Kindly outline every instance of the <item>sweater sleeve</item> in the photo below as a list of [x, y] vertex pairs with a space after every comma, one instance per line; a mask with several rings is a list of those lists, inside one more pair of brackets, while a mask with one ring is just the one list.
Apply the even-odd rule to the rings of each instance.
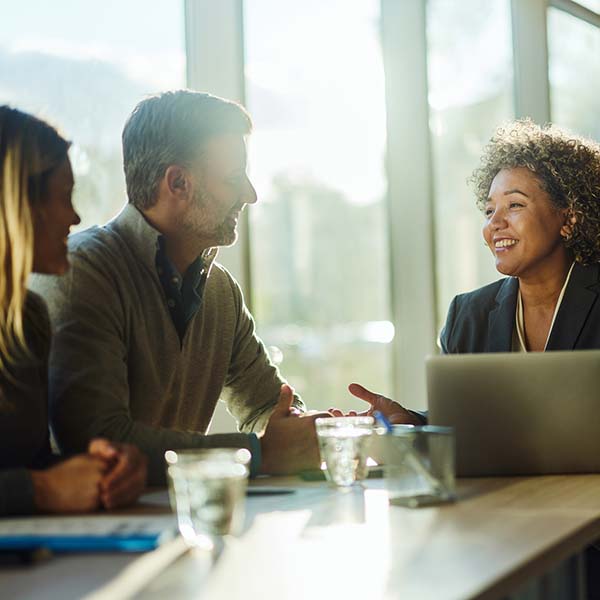
[[31, 514], [35, 512], [33, 484], [30, 473], [24, 468], [8, 469], [0, 471], [0, 516], [5, 516], [25, 514]]
[[86, 255], [75, 253], [70, 254], [71, 268], [63, 277], [35, 276], [30, 285], [46, 299], [55, 329], [50, 360], [49, 394], [51, 426], [60, 449], [66, 453], [84, 452], [92, 437], [105, 437], [111, 440], [136, 444], [148, 458], [148, 484], [161, 485], [165, 483], [164, 452], [172, 448], [242, 447], [252, 450], [250, 436], [242, 433], [210, 435], [150, 426], [133, 419], [130, 410], [125, 316], [117, 289], [108, 276], [88, 261]]
[[[234, 347], [225, 388], [221, 398], [226, 402], [229, 411], [236, 419], [242, 432], [263, 432], [278, 400], [281, 385], [286, 382], [281, 376], [278, 369], [271, 361], [264, 345], [256, 333], [254, 321], [244, 302], [242, 291], [236, 281], [228, 274], [237, 307], [237, 321]], [[301, 411], [305, 411], [305, 405], [299, 396], [295, 395], [293, 405]]]

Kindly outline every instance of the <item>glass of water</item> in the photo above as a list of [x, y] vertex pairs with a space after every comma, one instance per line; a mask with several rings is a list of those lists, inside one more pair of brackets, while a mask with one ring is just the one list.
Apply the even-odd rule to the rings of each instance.
[[427, 506], [455, 500], [455, 444], [453, 428], [447, 427], [394, 425], [390, 433], [377, 437], [376, 445], [382, 451], [385, 477], [391, 504], [412, 507]]
[[167, 468], [171, 506], [177, 515], [178, 526], [181, 534], [190, 545], [206, 548], [213, 547], [215, 537], [231, 534], [239, 534], [243, 526], [245, 494], [247, 483], [250, 454], [246, 449], [224, 449], [187, 450], [167, 451], [165, 457]]
[[366, 461], [368, 453], [369, 444], [373, 431], [374, 419], [370, 417], [335, 417], [333, 418], [320, 418], [315, 421], [321, 459], [326, 464], [326, 475], [328, 480], [339, 486], [346, 487], [352, 485], [355, 481], [365, 479], [367, 472]]

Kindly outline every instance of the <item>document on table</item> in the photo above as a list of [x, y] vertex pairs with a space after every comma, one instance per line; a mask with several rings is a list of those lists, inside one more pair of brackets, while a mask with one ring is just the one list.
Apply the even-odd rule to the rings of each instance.
[[153, 549], [166, 537], [171, 536], [177, 527], [173, 515], [161, 516], [125, 516], [91, 515], [68, 517], [41, 517], [0, 519], [0, 550], [23, 549], [38, 547], [44, 547], [54, 551], [95, 551], [102, 550], [143, 551]]

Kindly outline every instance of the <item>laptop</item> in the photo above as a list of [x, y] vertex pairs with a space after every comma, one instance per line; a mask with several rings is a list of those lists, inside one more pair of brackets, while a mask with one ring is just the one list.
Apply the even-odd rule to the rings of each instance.
[[484, 476], [589, 473], [600, 473], [600, 350], [534, 353], [505, 353], [432, 356], [426, 359], [429, 424], [455, 427], [457, 474], [461, 476]]

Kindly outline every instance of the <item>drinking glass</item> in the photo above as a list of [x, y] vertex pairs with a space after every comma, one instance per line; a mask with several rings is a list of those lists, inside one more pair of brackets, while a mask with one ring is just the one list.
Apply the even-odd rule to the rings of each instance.
[[376, 446], [380, 450], [376, 460], [383, 462], [385, 478], [391, 504], [413, 507], [423, 506], [455, 500], [455, 448], [454, 433], [452, 427], [394, 425], [391, 432], [378, 436]]
[[247, 449], [204, 449], [202, 450], [171, 450], [164, 453], [167, 466], [171, 506], [177, 515], [178, 526], [181, 534], [190, 545], [206, 548], [213, 546], [216, 537], [231, 534], [238, 534], [243, 526], [245, 494], [247, 483], [250, 454]]
[[320, 418], [315, 421], [321, 459], [326, 464], [326, 478], [337, 486], [346, 487], [352, 485], [355, 481], [365, 479], [367, 472], [366, 461], [368, 453], [369, 444], [373, 431], [374, 417], [335, 417], [333, 418]]

